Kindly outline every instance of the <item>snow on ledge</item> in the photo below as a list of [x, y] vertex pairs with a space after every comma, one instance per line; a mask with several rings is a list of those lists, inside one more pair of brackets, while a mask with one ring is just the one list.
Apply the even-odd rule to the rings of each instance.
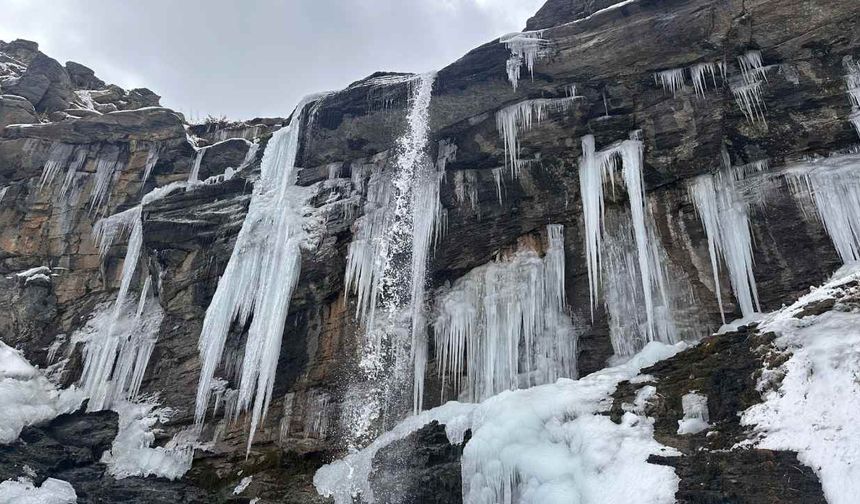
[[[743, 425], [753, 426], [759, 438], [754, 444], [765, 449], [798, 451], [798, 460], [813, 469], [820, 478], [827, 501], [832, 504], [855, 504], [860, 493], [860, 425], [856, 420], [860, 405], [860, 331], [860, 316], [855, 305], [860, 297], [860, 287], [851, 284], [860, 279], [857, 263], [842, 268], [828, 283], [804, 296], [794, 304], [770, 315], [761, 325], [761, 331], [774, 331], [778, 336], [773, 345], [792, 356], [776, 370], [766, 370], [759, 388], [764, 390], [764, 402], [745, 410], [741, 420]], [[836, 299], [836, 308], [821, 314], [795, 318], [806, 306], [827, 299]], [[784, 374], [782, 381], [774, 390], [768, 379], [776, 374]], [[839, 300], [847, 296], [852, 297], [852, 305], [839, 306]]]
[[65, 481], [52, 478], [46, 479], [41, 486], [35, 486], [31, 479], [22, 477], [16, 480], [8, 480], [0, 483], [0, 504], [77, 504], [77, 495], [71, 484]]

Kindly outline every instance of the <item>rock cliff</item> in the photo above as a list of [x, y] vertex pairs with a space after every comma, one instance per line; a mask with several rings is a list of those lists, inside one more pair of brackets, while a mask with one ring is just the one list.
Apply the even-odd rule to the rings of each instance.
[[[103, 82], [79, 62], [62, 65], [39, 51], [35, 42], [0, 43], [0, 337], [66, 387], [84, 380], [88, 324], [124, 291], [153, 296], [160, 316], [139, 392], [172, 410], [160, 425], [153, 446], [163, 447], [193, 428], [201, 363], [197, 345], [207, 311], [232, 254], [260, 177], [263, 155], [275, 132], [298, 122], [297, 185], [308, 188], [309, 237], [301, 251], [301, 272], [285, 322], [271, 402], [246, 456], [248, 414], [231, 423], [224, 395], [237, 388], [247, 326], [234, 325], [227, 338], [212, 412], [198, 429], [193, 465], [180, 480], [132, 477], [115, 481], [100, 461], [115, 419], [107, 414], [77, 412], [24, 432], [18, 444], [0, 447], [0, 480], [14, 478], [25, 462], [42, 477], [70, 480], [81, 502], [249, 502], [328, 502], [312, 487], [313, 472], [348, 451], [357, 391], [367, 380], [360, 363], [364, 332], [346, 276], [350, 245], [358, 236], [374, 173], [395, 171], [414, 82], [401, 74], [376, 74], [313, 102], [308, 113], [279, 118], [189, 125], [179, 113], [159, 107], [159, 97], [147, 89], [125, 90]], [[845, 79], [860, 54], [860, 12], [853, 0], [551, 0], [528, 22], [525, 46], [535, 48], [533, 69], [515, 59], [516, 87], [509, 78], [513, 45], [491, 40], [436, 73], [429, 109], [429, 157], [443, 170], [438, 189], [446, 227], [428, 260], [428, 298], [527, 242], [546, 255], [547, 225], [563, 225], [564, 302], [578, 338], [574, 360], [580, 377], [604, 368], [619, 352], [621, 332], [634, 331], [639, 304], [620, 301], [628, 290], [610, 287], [607, 271], [597, 300], [592, 304], [582, 179], [584, 137], [591, 135], [599, 151], [632, 138], [644, 147], [641, 168], [654, 250], [666, 273], [676, 338], [695, 341], [712, 334], [723, 322], [746, 315], [727, 265], [713, 272], [713, 246], [690, 188], [694, 181], [728, 172], [742, 174], [752, 262], [760, 311], [774, 311], [825, 279], [843, 263], [825, 227], [784, 170], [806, 160], [845, 152], [859, 141]], [[676, 468], [681, 502], [823, 502], [819, 480], [789, 452], [764, 450], [720, 455], [749, 434], [737, 421], [737, 413], [760, 401], [751, 376], [764, 365], [758, 348], [772, 341], [750, 328], [709, 340], [649, 370], [664, 397], [652, 410], [657, 441], [683, 450], [685, 458], [652, 460]], [[377, 457], [374, 486], [392, 502], [453, 502], [460, 496], [459, 447], [450, 445], [432, 424]], [[633, 190], [621, 185], [605, 194], [605, 263], [621, 264], [633, 254], [629, 218]], [[706, 390], [712, 417], [729, 425], [718, 438], [682, 439], [665, 425], [678, 421], [681, 396], [693, 387]], [[140, 216], [139, 257], [130, 256], [131, 224], [101, 248], [93, 236], [98, 220], [137, 209]], [[431, 344], [426, 370], [425, 409], [457, 396], [450, 381], [440, 379], [440, 349]], [[66, 464], [42, 463], [33, 446], [43, 445], [75, 460]], [[377, 434], [408, 414], [408, 408], [394, 407], [370, 429]], [[616, 392], [617, 412], [636, 390], [623, 383]], [[16, 274], [40, 266], [50, 273], [34, 281]], [[639, 282], [635, 266], [618, 273]], [[85, 447], [68, 438], [92, 436]], [[131, 259], [139, 266], [124, 274]]]

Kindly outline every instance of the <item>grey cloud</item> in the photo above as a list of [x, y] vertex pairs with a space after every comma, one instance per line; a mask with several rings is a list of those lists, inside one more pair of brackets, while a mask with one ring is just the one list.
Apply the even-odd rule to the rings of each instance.
[[85, 0], [48, 1], [0, 0], [0, 39], [30, 38], [39, 42], [46, 53], [64, 62], [70, 59], [91, 66], [102, 79], [127, 87], [146, 86], [161, 94], [166, 105], [198, 117], [210, 114], [239, 118], [288, 114], [300, 97], [311, 92], [340, 88], [377, 70], [420, 72], [440, 68], [457, 59], [471, 48], [508, 32], [520, 30], [543, 0], [254, 0], [149, 0], [145, 1]]

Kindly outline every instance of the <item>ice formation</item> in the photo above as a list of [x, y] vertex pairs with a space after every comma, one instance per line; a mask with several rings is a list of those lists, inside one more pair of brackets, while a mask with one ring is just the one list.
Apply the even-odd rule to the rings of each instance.
[[86, 325], [73, 336], [73, 344], [84, 344], [84, 367], [81, 378], [81, 385], [90, 398], [89, 409], [95, 411], [109, 408], [119, 400], [132, 400], [137, 397], [148, 362], [153, 350], [163, 315], [161, 308], [157, 301], [149, 298], [150, 280], [148, 276], [136, 304], [129, 296], [142, 251], [143, 237], [142, 206], [138, 206], [98, 221], [92, 231], [102, 259], [116, 240], [128, 235], [128, 243], [121, 273], [120, 286], [113, 304], [96, 311]]
[[517, 89], [522, 67], [524, 64], [533, 78], [534, 72], [534, 64], [542, 55], [543, 50], [549, 42], [543, 39], [543, 30], [519, 33], [512, 33], [499, 38], [499, 42], [503, 44], [507, 47], [511, 54], [506, 63], [506, 68], [508, 79], [515, 90]]
[[635, 378], [640, 369], [672, 356], [686, 347], [683, 343], [673, 346], [652, 342], [626, 363], [599, 371], [576, 381], [561, 379], [554, 383], [523, 390], [503, 392], [479, 404], [448, 403], [405, 420], [364, 449], [319, 469], [314, 478], [315, 486], [321, 495], [333, 497], [336, 504], [351, 504], [358, 495], [366, 503], [383, 502], [384, 496], [374, 496], [369, 480], [374, 456], [378, 451], [435, 420], [444, 425], [450, 442], [461, 444], [468, 429], [473, 436], [465, 447], [462, 460], [463, 501], [468, 504], [526, 502], [546, 504], [564, 503], [633, 502], [672, 503], [679, 479], [671, 468], [647, 464], [650, 454], [678, 454], [654, 441], [652, 423], [634, 412], [625, 412], [620, 424], [613, 423], [605, 413], [611, 404], [610, 397], [619, 382]]
[[158, 431], [157, 425], [166, 422], [174, 412], [170, 409], [157, 407], [151, 400], [135, 403], [121, 400], [114, 403], [113, 408], [119, 414], [118, 431], [110, 450], [103, 453], [101, 462], [107, 465], [109, 474], [118, 479], [134, 476], [156, 476], [173, 480], [180, 478], [190, 469], [193, 457], [193, 449], [200, 446], [196, 441], [196, 436], [193, 431], [184, 431], [177, 434], [164, 446], [152, 446]]
[[[576, 351], [577, 335], [566, 309], [564, 278], [565, 263], [563, 225], [549, 225], [547, 229], [547, 245], [543, 258], [530, 242], [521, 243], [518, 250], [496, 261], [474, 269], [436, 295], [436, 311], [433, 322], [440, 373], [450, 374], [456, 392], [464, 388], [469, 401], [481, 401], [504, 390], [550, 383], [561, 377], [576, 378]], [[465, 385], [459, 382], [464, 373], [467, 379]]]
[[[679, 332], [676, 327], [674, 317], [675, 310], [679, 307], [669, 295], [675, 289], [669, 289], [664, 279], [658, 278], [658, 282], [647, 287], [651, 292], [653, 323], [653, 334], [649, 336], [645, 296], [643, 289], [638, 250], [631, 213], [627, 210], [621, 211], [607, 211], [602, 248], [602, 281], [605, 305], [609, 319], [610, 340], [616, 358], [626, 358], [638, 352], [651, 340], [673, 343], [679, 339]], [[656, 264], [666, 263], [665, 252], [656, 241], [649, 240], [648, 269], [656, 268]], [[698, 332], [688, 336], [698, 337]], [[653, 231], [647, 230], [649, 236]]]
[[305, 235], [303, 228], [303, 208], [309, 195], [307, 189], [296, 185], [297, 172], [296, 161], [301, 125], [307, 106], [319, 97], [313, 96], [304, 98], [297, 107], [290, 124], [274, 133], [268, 144], [263, 157], [260, 179], [255, 185], [249, 208], [229, 262], [220, 280], [205, 317], [199, 343], [202, 366], [197, 394], [195, 418], [199, 424], [204, 420], [212, 391], [215, 372], [221, 361], [226, 339], [235, 320], [242, 327], [254, 313], [248, 332], [241, 369], [236, 416], [253, 405], [248, 446], [249, 450], [258, 425], [268, 411], [284, 328], [292, 294], [298, 280], [301, 263], [300, 245]]
[[526, 100], [506, 107], [496, 112], [496, 118], [497, 130], [504, 143], [506, 164], [515, 179], [524, 163], [519, 158], [520, 151], [519, 134], [530, 130], [546, 118], [550, 112], [562, 112], [571, 108], [576, 100], [583, 97], [570, 96], [563, 98]]
[[685, 88], [684, 75], [684, 68], [677, 68], [675, 69], [670, 69], [658, 72], [654, 74], [655, 82], [659, 82], [662, 86], [663, 90], [667, 92], [671, 92], [673, 96], [677, 96], [677, 91], [681, 90]]
[[645, 203], [642, 175], [643, 143], [638, 138], [638, 133], [633, 133], [630, 139], [615, 144], [601, 151], [596, 151], [593, 135], [586, 135], [582, 141], [582, 155], [579, 172], [585, 230], [586, 252], [592, 315], [597, 302], [602, 263], [601, 259], [605, 217], [604, 186], [608, 181], [615, 190], [618, 167], [622, 169], [621, 178], [628, 192], [633, 233], [637, 249], [636, 254], [637, 267], [643, 294], [643, 309], [646, 316], [646, 328], [647, 342], [659, 339], [656, 322], [654, 296], [657, 292], [665, 301], [666, 293], [664, 284], [665, 272], [656, 252], [650, 213]]
[[857, 175], [857, 171], [860, 166], [860, 155], [848, 154], [813, 161], [789, 168], [786, 174], [804, 196], [814, 203], [818, 217], [831, 239], [844, 264], [860, 260], [860, 179]]
[[707, 397], [694, 392], [690, 392], [682, 397], [682, 408], [684, 416], [678, 423], [679, 426], [677, 431], [678, 435], [696, 434], [701, 432], [710, 428], [709, 420], [708, 401]]
[[14, 441], [24, 427], [52, 419], [60, 414], [76, 410], [85, 396], [75, 388], [59, 390], [38, 370], [31, 365], [19, 352], [0, 341], [0, 405], [0, 445]]
[[[845, 307], [839, 307], [840, 298], [856, 299], [857, 287], [853, 286], [860, 278], [856, 264], [838, 273], [830, 282], [806, 295], [792, 305], [768, 316], [760, 324], [760, 332], [776, 332], [775, 347], [785, 352], [787, 359], [773, 359], [782, 365], [778, 369], [766, 370], [757, 386], [763, 393], [764, 402], [752, 407], [742, 414], [742, 425], [754, 426], [758, 437], [757, 446], [764, 449], [797, 451], [800, 462], [814, 469], [821, 481], [826, 501], [832, 504], [854, 504], [860, 494], [860, 446], [856, 441], [860, 436], [860, 424], [855, 420], [860, 407], [860, 386], [856, 380], [860, 370], [860, 316], [850, 308], [854, 301], [848, 301]], [[836, 308], [820, 315], [797, 317], [806, 305], [828, 299], [836, 299]], [[770, 378], [783, 375], [781, 382], [775, 385]]]
[[741, 71], [741, 79], [733, 81], [730, 86], [732, 92], [738, 105], [750, 123], [762, 122], [766, 125], [764, 114], [765, 108], [762, 96], [762, 86], [767, 80], [767, 67], [763, 67], [761, 52], [753, 50], [738, 57], [739, 66]]
[[750, 205], [740, 194], [740, 184], [746, 175], [743, 169], [734, 169], [724, 162], [725, 166], [718, 173], [699, 176], [689, 183], [688, 190], [706, 232], [714, 282], [715, 293], [725, 322], [723, 303], [720, 289], [719, 274], [722, 264], [728, 270], [731, 286], [743, 316], [750, 316], [759, 311], [758, 293], [753, 268], [754, 263], [751, 233], [748, 214]]
[[77, 495], [71, 484], [65, 481], [52, 478], [48, 478], [37, 487], [31, 478], [22, 477], [15, 480], [8, 480], [0, 483], [0, 504], [77, 504]]
[[188, 182], [192, 184], [199, 181], [199, 173], [202, 161], [205, 154], [209, 148], [208, 146], [197, 149], [191, 171], [189, 172]]
[[146, 158], [144, 172], [142, 180], [142, 183], [145, 184], [158, 161], [160, 153], [160, 146], [154, 142], [149, 145]]
[[853, 59], [847, 58], [843, 61], [846, 71], [845, 77], [848, 95], [852, 105], [852, 111], [849, 117], [850, 121], [860, 137], [860, 63], [854, 62]]

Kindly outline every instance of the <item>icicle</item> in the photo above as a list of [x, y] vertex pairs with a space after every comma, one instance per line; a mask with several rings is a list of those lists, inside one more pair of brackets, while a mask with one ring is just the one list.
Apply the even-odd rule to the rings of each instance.
[[90, 196], [90, 211], [98, 213], [102, 207], [108, 203], [112, 184], [116, 173], [122, 170], [124, 164], [119, 159], [119, 149], [114, 147], [107, 147], [108, 152], [106, 156], [100, 153], [96, 161], [96, 172], [92, 190]]
[[203, 157], [208, 149], [208, 147], [203, 147], [197, 150], [191, 172], [189, 173], [188, 182], [191, 183], [195, 183], [199, 181], [199, 173]]
[[860, 137], [860, 64], [853, 61], [850, 57], [846, 57], [843, 62], [846, 70], [846, 75], [845, 77], [847, 89], [847, 93], [852, 106], [852, 111], [849, 117], [849, 120], [855, 128], [856, 132]]
[[141, 219], [141, 206], [139, 205], [130, 209], [99, 220], [93, 227], [93, 238], [99, 249], [100, 257], [103, 261], [108, 251], [115, 242], [128, 234]]
[[737, 57], [741, 72], [742, 82], [734, 82], [729, 85], [739, 107], [743, 111], [745, 116], [750, 123], [754, 123], [760, 121], [766, 125], [764, 114], [765, 108], [762, 96], [762, 84], [767, 81], [767, 68], [763, 66], [761, 52], [753, 50]]
[[496, 185], [499, 204], [501, 206], [503, 206], [502, 185], [502, 175], [503, 177], [502, 171], [502, 167], [492, 169], [492, 171]]
[[[529, 246], [524, 245], [509, 257], [474, 269], [437, 295], [434, 329], [440, 374], [452, 376], [454, 390], [466, 389], [470, 401], [480, 401], [505, 390], [554, 382], [561, 377], [576, 378], [576, 332], [566, 312], [564, 277], [565, 268], [563, 226], [551, 225], [547, 227], [547, 246], [543, 259]], [[464, 388], [459, 380], [465, 372], [467, 381]]]
[[582, 97], [565, 97], [567, 98], [526, 100], [506, 107], [496, 112], [497, 129], [504, 143], [506, 165], [511, 171], [512, 175], [516, 178], [523, 163], [519, 158], [520, 148], [518, 133], [528, 131], [545, 119], [549, 112], [564, 112], [571, 108], [575, 100]]
[[659, 82], [662, 86], [664, 92], [671, 92], [673, 96], [677, 96], [677, 91], [681, 90], [685, 88], [684, 75], [684, 71], [681, 67], [675, 69], [671, 69], [658, 72], [654, 74], [655, 82]]
[[58, 172], [67, 165], [70, 157], [75, 149], [73, 145], [57, 142], [53, 142], [50, 148], [47, 161], [45, 162], [40, 180], [40, 190], [51, 183]]
[[1, 203], [3, 199], [7, 193], [9, 186], [2, 186], [4, 187], [0, 187], [0, 201]]
[[802, 192], [814, 202], [818, 217], [831, 239], [843, 263], [849, 263], [860, 260], [860, 181], [855, 172], [860, 163], [856, 156], [844, 156], [817, 161], [809, 168], [798, 173], [790, 173], [789, 178]]
[[748, 215], [749, 206], [739, 194], [737, 185], [739, 181], [738, 176], [741, 172], [726, 166], [719, 173], [697, 177], [690, 184], [688, 189], [706, 232], [714, 279], [715, 289], [721, 313], [724, 313], [720, 291], [719, 277], [720, 259], [724, 262], [728, 270], [733, 291], [744, 316], [750, 316], [760, 310], [756, 285], [753, 269], [752, 239]]
[[75, 159], [70, 164], [66, 172], [59, 196], [63, 199], [69, 192], [76, 176], [76, 175], [83, 167], [88, 155], [88, 149], [84, 146], [79, 146], [75, 154]]
[[145, 184], [149, 177], [154, 167], [157, 163], [159, 158], [159, 151], [160, 149], [158, 143], [151, 143], [148, 150], [143, 177], [142, 180], [142, 184]]
[[514, 90], [516, 90], [520, 79], [522, 66], [525, 65], [533, 79], [534, 73], [534, 64], [541, 57], [542, 49], [549, 43], [541, 37], [543, 37], [543, 30], [518, 33], [511, 33], [500, 38], [499, 42], [505, 44], [511, 54], [506, 63], [506, 70], [508, 78]]
[[717, 85], [716, 80], [716, 69], [714, 63], [707, 62], [696, 64], [690, 67], [691, 76], [694, 88], [697, 94], [704, 98], [707, 87], [707, 75], [709, 74], [715, 89]]
[[319, 97], [306, 97], [297, 107], [290, 124], [274, 133], [263, 156], [260, 179], [255, 185], [249, 208], [230, 259], [207, 311], [200, 337], [199, 346], [202, 367], [196, 402], [195, 420], [199, 425], [204, 420], [211, 393], [215, 371], [221, 361], [227, 335], [234, 321], [244, 326], [253, 312], [254, 316], [248, 331], [241, 371], [235, 416], [252, 408], [248, 447], [249, 451], [257, 427], [265, 417], [271, 398], [284, 328], [292, 294], [298, 280], [301, 263], [300, 244], [304, 237], [302, 208], [307, 197], [308, 189], [296, 186], [297, 169], [295, 164], [302, 121], [307, 105]]

